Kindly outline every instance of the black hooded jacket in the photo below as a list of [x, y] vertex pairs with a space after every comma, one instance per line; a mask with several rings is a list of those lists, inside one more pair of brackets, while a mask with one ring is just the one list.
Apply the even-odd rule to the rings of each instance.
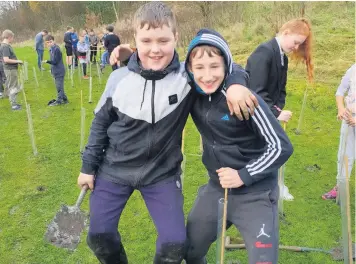
[[[237, 170], [240, 177], [245, 184], [238, 188], [231, 189], [230, 192], [238, 194], [265, 190], [274, 188], [277, 184], [277, 171], [288, 159], [294, 150], [286, 134], [266, 103], [256, 94], [259, 104], [255, 111], [255, 114], [248, 120], [239, 121], [235, 116], [230, 116], [226, 100], [226, 92], [223, 86], [214, 93], [210, 95], [206, 95], [202, 94], [202, 90], [196, 87], [199, 95], [193, 107], [191, 114], [194, 121], [203, 138], [203, 162], [209, 174], [211, 183], [222, 190], [217, 172], [215, 171], [223, 167], [229, 167]], [[220, 49], [224, 55], [227, 72], [230, 75], [231, 69], [232, 57], [226, 42], [219, 34], [211, 30], [205, 29], [200, 31], [190, 44], [186, 64], [187, 66], [189, 62], [189, 54], [196, 46], [204, 44], [212, 45]]]

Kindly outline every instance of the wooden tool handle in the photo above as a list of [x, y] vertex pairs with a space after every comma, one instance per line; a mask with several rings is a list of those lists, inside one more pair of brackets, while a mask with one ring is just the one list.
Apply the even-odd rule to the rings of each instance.
[[81, 205], [84, 198], [88, 189], [88, 185], [85, 185], [82, 189], [75, 205], [76, 207], [80, 208], [80, 204]]
[[227, 201], [228, 190], [229, 189], [225, 188], [224, 199], [223, 217], [223, 219], [221, 237], [221, 251], [220, 260], [220, 264], [223, 264], [224, 262], [225, 244], [225, 233], [226, 227], [227, 209], [227, 205], [228, 199]]

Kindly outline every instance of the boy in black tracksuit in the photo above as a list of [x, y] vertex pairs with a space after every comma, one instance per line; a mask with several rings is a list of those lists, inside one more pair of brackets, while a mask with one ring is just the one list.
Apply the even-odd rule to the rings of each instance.
[[227, 226], [235, 225], [240, 231], [245, 241], [248, 252], [250, 264], [263, 263], [276, 264], [278, 257], [278, 199], [279, 191], [277, 181], [277, 170], [291, 156], [293, 149], [287, 136], [266, 103], [258, 95], [257, 98], [260, 106], [256, 108], [254, 116], [248, 120], [240, 121], [234, 116], [230, 116], [226, 101], [226, 94], [224, 84], [226, 76], [231, 73], [232, 55], [225, 40], [214, 30], [202, 29], [192, 41], [188, 50], [186, 65], [186, 70], [192, 78], [199, 95], [191, 113], [193, 119], [203, 139], [203, 162], [210, 176], [208, 184], [200, 187], [195, 203], [189, 214], [187, 224], [187, 237], [189, 245], [186, 257], [187, 264], [201, 264], [206, 263], [205, 256], [210, 246], [217, 239], [218, 201], [224, 194], [224, 188], [229, 188], [228, 193]]

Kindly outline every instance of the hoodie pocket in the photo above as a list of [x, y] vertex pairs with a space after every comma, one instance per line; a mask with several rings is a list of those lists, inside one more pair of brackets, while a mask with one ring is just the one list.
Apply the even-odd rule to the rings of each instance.
[[251, 158], [245, 157], [247, 156], [242, 155], [237, 146], [216, 146], [214, 150], [214, 153], [221, 167], [229, 167], [235, 169], [242, 169], [249, 162]]

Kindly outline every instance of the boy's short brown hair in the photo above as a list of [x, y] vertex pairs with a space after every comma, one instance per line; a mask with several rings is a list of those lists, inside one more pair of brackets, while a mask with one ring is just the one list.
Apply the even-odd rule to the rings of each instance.
[[2, 34], [2, 39], [7, 39], [14, 36], [14, 33], [10, 30], [7, 29], [3, 31]]
[[145, 4], [140, 7], [135, 13], [133, 21], [133, 25], [137, 28], [143, 28], [148, 23], [148, 29], [161, 27], [165, 25], [171, 28], [173, 33], [176, 34], [177, 29], [177, 25], [176, 18], [174, 14], [170, 8], [161, 2], [154, 1]]
[[113, 32], [114, 30], [114, 26], [112, 25], [108, 25], [106, 28], [107, 31], [109, 32]]
[[189, 63], [191, 66], [192, 60], [192, 59], [196, 57], [199, 52], [199, 58], [200, 58], [204, 55], [205, 51], [207, 53], [209, 57], [214, 57], [212, 56], [217, 55], [223, 57], [223, 54], [221, 50], [216, 47], [208, 45], [199, 45], [201, 46], [197, 46], [190, 52], [189, 57]]

